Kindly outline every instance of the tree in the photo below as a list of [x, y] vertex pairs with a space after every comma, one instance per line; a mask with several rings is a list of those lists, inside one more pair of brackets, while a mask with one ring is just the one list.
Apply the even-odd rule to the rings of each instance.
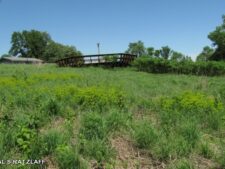
[[180, 61], [186, 61], [193, 62], [192, 58], [189, 56], [184, 56], [184, 58]]
[[196, 61], [206, 61], [210, 60], [210, 59], [214, 53], [216, 51], [214, 49], [208, 46], [206, 46], [202, 49], [204, 50], [197, 56]]
[[12, 46], [9, 52], [11, 55], [15, 56], [30, 57], [41, 58], [43, 55], [48, 44], [51, 40], [50, 35], [46, 32], [42, 32], [34, 30], [32, 30], [30, 31], [14, 32], [12, 35], [11, 42]]
[[223, 24], [217, 27], [216, 26], [216, 30], [212, 32], [208, 35], [208, 37], [212, 42], [213, 40], [213, 44], [216, 48], [215, 52], [212, 55], [209, 59], [212, 60], [225, 60], [225, 15], [223, 15]]
[[53, 62], [59, 59], [67, 57], [80, 56], [83, 54], [74, 47], [75, 46], [70, 46], [62, 45], [62, 44], [51, 41], [47, 46], [44, 54], [43, 55], [43, 59], [50, 62]]
[[75, 56], [81, 55], [81, 52], [77, 50], [74, 46], [69, 46], [60, 44], [53, 41], [50, 36], [47, 32], [42, 32], [34, 30], [28, 31], [24, 30], [26, 31], [19, 32], [15, 32], [12, 34], [12, 38], [11, 40], [12, 46], [9, 52], [11, 55], [25, 57], [33, 57], [42, 59], [46, 61], [52, 62], [58, 59]]
[[16, 56], [20, 54], [21, 56], [26, 57], [27, 55], [27, 44], [25, 39], [25, 35], [24, 37], [23, 33], [17, 32], [15, 32], [12, 34], [11, 41], [12, 46], [9, 52], [11, 55]]
[[159, 50], [155, 50], [154, 53], [155, 58], [156, 57], [160, 57], [160, 55], [161, 51]]
[[128, 48], [126, 52], [127, 53], [134, 54], [138, 56], [142, 56], [142, 55], [146, 54], [146, 50], [143, 42], [141, 41], [137, 41], [139, 42], [130, 43]]
[[172, 51], [168, 46], [165, 46], [161, 48], [160, 53], [161, 57], [165, 59], [169, 59], [170, 55], [171, 57]]
[[11, 56], [8, 54], [3, 54], [0, 58], [9, 57]]
[[170, 59], [174, 61], [178, 61], [179, 62], [185, 59], [185, 55], [179, 52], [173, 51]]
[[147, 49], [146, 47], [147, 54], [148, 56], [153, 57], [154, 55], [155, 49], [152, 47], [148, 47]]

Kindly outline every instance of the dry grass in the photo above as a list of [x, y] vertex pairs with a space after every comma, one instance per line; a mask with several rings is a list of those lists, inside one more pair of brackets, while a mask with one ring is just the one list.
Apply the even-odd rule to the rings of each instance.
[[54, 160], [50, 157], [48, 156], [44, 158], [44, 160], [47, 166], [47, 169], [60, 169], [56, 166], [58, 165], [53, 162]]
[[61, 131], [63, 130], [63, 126], [65, 121], [65, 119], [61, 117], [56, 117], [56, 118], [52, 120], [49, 124], [40, 129], [40, 133], [44, 133], [50, 129], [55, 129]]
[[149, 154], [144, 151], [137, 148], [134, 145], [129, 139], [124, 136], [118, 136], [120, 137], [115, 137], [115, 138], [111, 140], [112, 147], [116, 150], [117, 153], [116, 162], [115, 168], [118, 169], [138, 169], [136, 168], [143, 169], [163, 169], [167, 166], [163, 163], [159, 162], [153, 160]]
[[191, 161], [192, 161], [195, 168], [196, 169], [219, 169], [218, 166], [218, 164], [217, 164], [211, 160], [209, 159], [207, 159], [197, 155], [192, 155], [194, 156], [190, 157]]

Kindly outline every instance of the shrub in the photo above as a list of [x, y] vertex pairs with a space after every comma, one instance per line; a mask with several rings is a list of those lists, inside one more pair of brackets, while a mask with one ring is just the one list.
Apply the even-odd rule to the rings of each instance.
[[222, 108], [222, 103], [220, 102], [215, 98], [211, 96], [211, 97], [205, 95], [205, 94], [197, 92], [185, 92], [178, 96], [177, 99], [178, 103], [181, 109], [185, 109], [188, 111], [200, 111], [204, 110], [207, 114], [207, 111], [215, 111], [217, 112], [221, 110]]
[[93, 109], [97, 109], [98, 111], [102, 112], [105, 110], [110, 107], [116, 107], [121, 109], [124, 108], [125, 102], [124, 104], [125, 97], [124, 99], [124, 94], [120, 91], [112, 88], [106, 89], [108, 88], [97, 87], [89, 87], [91, 88], [86, 88], [80, 89], [78, 93], [75, 97], [75, 102], [84, 107], [82, 108], [93, 110]]
[[[185, 157], [189, 156], [196, 147], [200, 139], [202, 132], [211, 132], [220, 129], [223, 123], [222, 119], [224, 110], [222, 103], [214, 97], [205, 95], [205, 94], [195, 92], [185, 92], [170, 98], [161, 98], [159, 106], [159, 126], [163, 128], [161, 128], [161, 133], [159, 136], [159, 141], [154, 148], [153, 154], [158, 158], [162, 160], [167, 160], [170, 158], [176, 158]], [[210, 151], [207, 146], [201, 146], [200, 150], [202, 154], [207, 157], [211, 156]]]
[[193, 62], [188, 60], [179, 62], [170, 60], [166, 60], [162, 58], [143, 57], [139, 57], [134, 61], [133, 66], [137, 68], [137, 70], [152, 73], [170, 73], [185, 74], [202, 75], [211, 76], [220, 75], [224, 75], [225, 73], [225, 63], [223, 62], [217, 62], [213, 61], [205, 62]]
[[169, 124], [170, 127], [172, 123], [175, 123], [171, 126], [184, 122], [182, 121], [190, 120], [197, 123], [201, 124], [201, 127], [204, 128], [210, 129], [217, 130], [219, 129], [222, 123], [222, 118], [224, 109], [222, 104], [219, 100], [212, 96], [207, 96], [204, 94], [196, 92], [197, 93], [191, 92], [185, 92], [181, 94], [170, 98], [162, 98], [160, 102], [160, 106], [161, 108], [160, 112], [160, 117], [162, 125]]
[[30, 154], [31, 150], [32, 143], [34, 143], [34, 141], [36, 138], [36, 131], [32, 129], [30, 129], [25, 126], [19, 126], [19, 130], [16, 136], [16, 142], [18, 146], [21, 151], [27, 153], [25, 154]]

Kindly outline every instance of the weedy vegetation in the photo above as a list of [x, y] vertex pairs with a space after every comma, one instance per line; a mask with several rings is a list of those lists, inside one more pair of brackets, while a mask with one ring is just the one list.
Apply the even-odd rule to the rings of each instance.
[[[133, 68], [115, 68], [111, 69], [95, 68], [59, 68], [55, 65], [48, 64], [40, 66], [28, 65], [0, 65], [0, 159], [46, 159], [45, 165], [61, 169], [112, 168], [142, 168], [146, 167], [186, 169], [225, 168], [225, 106], [225, 81], [223, 76], [193, 76], [191, 72], [187, 75], [167, 74], [154, 74], [142, 72], [138, 72]], [[5, 168], [41, 168], [37, 165], [27, 166], [21, 166], [0, 165]], [[212, 68], [219, 67], [216, 74], [220, 74], [220, 65], [211, 64]], [[138, 60], [139, 69], [145, 69], [142, 65], [142, 60]], [[114, 139], [121, 140], [116, 144], [112, 144]], [[127, 149], [124, 145], [123, 141], [130, 144]], [[150, 73], [157, 70], [145, 70]], [[204, 75], [200, 69], [198, 75]], [[154, 64], [149, 60], [147, 64]]]

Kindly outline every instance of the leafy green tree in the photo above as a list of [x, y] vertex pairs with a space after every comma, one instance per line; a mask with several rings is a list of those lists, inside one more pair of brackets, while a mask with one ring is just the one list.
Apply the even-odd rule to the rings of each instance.
[[69, 46], [60, 44], [53, 41], [50, 36], [47, 32], [42, 32], [34, 30], [28, 31], [25, 30], [21, 32], [13, 32], [11, 42], [12, 46], [9, 52], [10, 54], [14, 56], [29, 57], [33, 57], [42, 59], [46, 61], [52, 62], [58, 59], [75, 56], [81, 55], [81, 52], [77, 50], [74, 46]]
[[186, 61], [193, 62], [192, 58], [189, 56], [184, 56], [183, 60], [181, 61]]
[[208, 35], [208, 37], [212, 42], [213, 40], [213, 44], [216, 48], [215, 52], [213, 54], [210, 58], [210, 60], [225, 60], [225, 15], [223, 15], [223, 24], [217, 27], [216, 26], [216, 30], [212, 32]]
[[10, 57], [12, 55], [7, 54], [3, 54], [0, 58], [6, 57]]
[[50, 62], [64, 57], [62, 47], [63, 49], [63, 45], [60, 44], [52, 41], [52, 42], [49, 43], [47, 48], [46, 48], [45, 52], [43, 56], [45, 59], [45, 60]]
[[10, 54], [14, 56], [21, 55], [23, 57], [27, 57], [27, 44], [25, 39], [25, 35], [24, 37], [23, 33], [19, 32], [15, 32], [12, 34], [11, 41], [12, 46], [9, 52]]
[[11, 42], [12, 46], [9, 52], [11, 55], [15, 56], [30, 57], [41, 58], [43, 55], [47, 46], [47, 45], [51, 40], [50, 35], [46, 32], [42, 32], [34, 30], [28, 31], [25, 30], [21, 32], [14, 32], [12, 35]]
[[160, 57], [160, 55], [161, 51], [159, 50], [155, 50], [154, 53], [155, 58], [156, 57]]
[[145, 50], [147, 51], [147, 55], [150, 56], [154, 56], [154, 48], [153, 47], [149, 47]]
[[141, 41], [137, 41], [139, 42], [130, 43], [128, 48], [126, 52], [127, 53], [134, 54], [138, 56], [142, 56], [142, 55], [146, 54], [146, 50], [143, 42]]
[[160, 51], [160, 53], [161, 57], [165, 59], [169, 59], [170, 55], [171, 57], [172, 52], [171, 48], [167, 46], [163, 46]]
[[214, 49], [208, 46], [206, 46], [202, 49], [204, 50], [197, 56], [196, 61], [207, 61], [211, 58], [215, 51]]
[[51, 41], [47, 46], [44, 54], [43, 55], [43, 59], [50, 62], [56, 61], [58, 59], [69, 57], [77, 56], [81, 56], [82, 54], [81, 52], [77, 50], [74, 46], [70, 46], [62, 45], [62, 44]]
[[185, 55], [179, 52], [173, 51], [170, 59], [174, 61], [178, 61], [179, 62], [185, 59]]

